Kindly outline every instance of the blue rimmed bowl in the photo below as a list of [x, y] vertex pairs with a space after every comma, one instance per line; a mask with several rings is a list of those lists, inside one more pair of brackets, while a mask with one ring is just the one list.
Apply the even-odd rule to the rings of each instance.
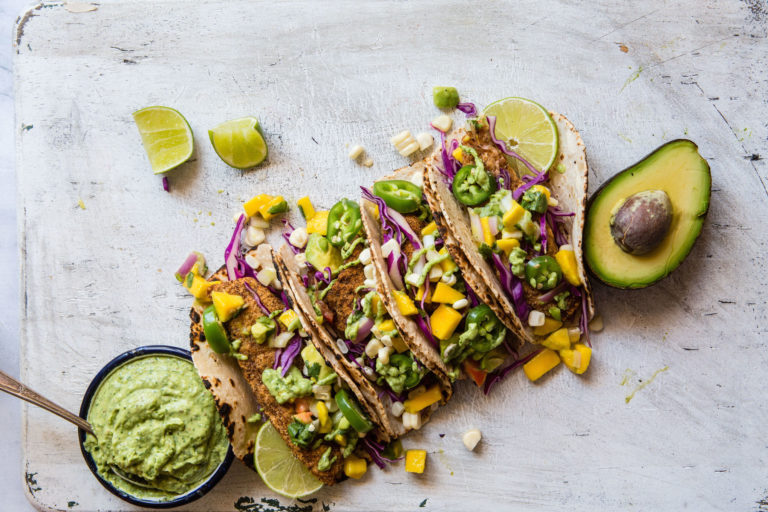
[[[99, 474], [96, 464], [91, 455], [84, 447], [86, 435], [85, 431], [78, 429], [78, 437], [81, 451], [86, 463], [93, 474], [103, 487], [116, 496], [129, 503], [147, 508], [164, 509], [181, 506], [192, 502], [200, 498], [210, 491], [223, 477], [230, 467], [234, 458], [233, 451], [229, 448], [225, 457], [221, 463], [202, 484], [187, 492], [167, 500], [162, 501], [136, 497], [115, 486]], [[79, 413], [80, 417], [87, 419], [92, 400], [103, 381], [117, 368], [135, 359], [155, 355], [172, 356], [192, 362], [190, 352], [177, 347], [161, 345], [150, 345], [137, 348], [121, 354], [112, 360], [100, 370], [91, 382], [83, 398]]]

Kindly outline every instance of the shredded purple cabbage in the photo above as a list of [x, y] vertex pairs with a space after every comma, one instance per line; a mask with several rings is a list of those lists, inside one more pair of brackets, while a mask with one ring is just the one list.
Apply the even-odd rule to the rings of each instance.
[[267, 316], [269, 316], [270, 312], [265, 306], [260, 298], [258, 294], [248, 283], [244, 281], [243, 283], [245, 287], [252, 295], [254, 299], [263, 313]]
[[511, 372], [515, 369], [525, 364], [538, 354], [542, 349], [538, 349], [523, 357], [516, 360], [508, 366], [496, 370], [489, 375], [484, 385], [484, 394], [488, 395], [493, 386], [505, 378]]
[[416, 250], [421, 249], [421, 243], [419, 237], [412, 229], [403, 215], [387, 206], [383, 199], [374, 195], [366, 187], [360, 187], [363, 193], [363, 197], [367, 200], [375, 203], [378, 207], [383, 231], [396, 239], [401, 246], [403, 241], [403, 236], [405, 236]]
[[588, 298], [586, 293], [582, 294], [581, 306], [582, 312], [579, 324], [580, 324], [580, 328], [585, 338], [586, 343], [591, 349], [591, 342], [589, 329], [588, 306]]
[[169, 186], [169, 181], [167, 176], [164, 176], [162, 179], [162, 185], [165, 192], [169, 192], [170, 191]]
[[[323, 271], [319, 271], [315, 272], [315, 279], [324, 283], [328, 286], [331, 282], [332, 278], [332, 271], [330, 267], [326, 266]], [[325, 276], [327, 272], [327, 277]]]
[[244, 273], [244, 269], [240, 268], [240, 264], [239, 257], [241, 249], [241, 244], [240, 239], [246, 217], [244, 214], [241, 214], [237, 223], [231, 239], [225, 250], [224, 256], [225, 264], [227, 269], [228, 279], [231, 281], [243, 277]]
[[474, 291], [469, 285], [469, 284], [465, 282], [465, 286], [467, 293], [468, 298], [472, 307], [476, 307], [480, 302], [477, 297], [476, 293]]
[[508, 265], [501, 258], [499, 254], [493, 252], [493, 260], [498, 272], [503, 289], [507, 296], [511, 298], [517, 315], [522, 321], [526, 320], [530, 309], [528, 305], [524, 300], [522, 283], [512, 272]]
[[291, 302], [286, 293], [284, 289], [282, 290], [278, 290], [271, 285], [270, 284], [267, 288], [275, 295], [280, 297], [281, 301], [285, 307], [289, 309], [293, 307]]
[[501, 168], [499, 171], [499, 175], [496, 177], [499, 182], [503, 179], [503, 187], [499, 184], [499, 188], [503, 188], [511, 191], [511, 178], [509, 172], [506, 168]]
[[379, 468], [384, 469], [388, 465], [400, 459], [393, 460], [383, 456], [382, 453], [386, 447], [370, 438], [372, 436], [367, 436], [362, 439], [362, 445], [371, 458], [371, 459]]
[[426, 279], [424, 283], [424, 291], [422, 297], [420, 301], [420, 306], [421, 310], [425, 310], [425, 301], [430, 291], [430, 288], [431, 284], [429, 279]]
[[547, 250], [547, 234], [546, 215], [541, 215], [539, 220], [540, 228], [540, 233], [542, 248], [542, 253], [546, 254]]
[[283, 350], [282, 348], [277, 348], [274, 355], [274, 360], [273, 364], [272, 369], [276, 370], [280, 365], [280, 362]]
[[560, 284], [551, 290], [541, 295], [536, 298], [537, 301], [544, 304], [548, 303], [554, 299], [554, 297], [564, 291], [568, 285], [568, 281], [563, 280]]
[[562, 221], [560, 217], [554, 217], [550, 211], [546, 212], [547, 219], [551, 226], [553, 231], [556, 243], [558, 247], [564, 245], [568, 244], [568, 240], [562, 232]]
[[416, 321], [420, 328], [427, 338], [430, 343], [435, 347], [439, 347], [439, 342], [437, 342], [433, 336], [430, 325], [429, 318], [422, 317], [419, 313], [415, 317]]
[[[453, 147], [450, 152], [446, 146], [446, 139], [445, 134], [440, 130], [441, 144], [441, 154], [443, 169], [440, 169], [442, 174], [447, 178], [449, 183], [452, 183], [453, 179], [458, 171], [458, 166], [456, 161], [452, 155]], [[458, 142], [454, 139], [451, 143], [451, 147], [455, 143], [458, 148]]]
[[470, 102], [462, 102], [457, 104], [456, 108], [462, 112], [468, 117], [477, 117], [477, 108], [474, 103]]
[[280, 356], [280, 361], [278, 366], [282, 367], [281, 376], [284, 377], [292, 365], [295, 358], [299, 353], [302, 345], [302, 341], [299, 335], [297, 333], [291, 340], [284, 350], [282, 352]]

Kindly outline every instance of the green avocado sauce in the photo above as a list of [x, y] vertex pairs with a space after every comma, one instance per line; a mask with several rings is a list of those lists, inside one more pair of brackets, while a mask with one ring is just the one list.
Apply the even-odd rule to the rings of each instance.
[[[225, 430], [215, 406], [212, 395], [204, 386], [191, 362], [174, 356], [153, 355], [132, 360], [111, 372], [101, 384], [94, 395], [88, 413], [88, 419], [99, 439], [87, 434], [84, 446], [96, 464], [100, 475], [115, 487], [137, 498], [161, 501], [166, 501], [194, 489], [204, 482], [225, 458], [229, 445]], [[109, 465], [115, 465], [124, 472], [148, 483], [153, 489], [135, 486], [114, 474]]]

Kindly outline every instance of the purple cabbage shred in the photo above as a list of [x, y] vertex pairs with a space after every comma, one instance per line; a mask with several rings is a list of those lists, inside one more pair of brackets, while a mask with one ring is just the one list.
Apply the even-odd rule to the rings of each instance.
[[477, 117], [477, 108], [474, 103], [470, 102], [462, 102], [457, 104], [456, 108], [462, 112], [468, 117]]

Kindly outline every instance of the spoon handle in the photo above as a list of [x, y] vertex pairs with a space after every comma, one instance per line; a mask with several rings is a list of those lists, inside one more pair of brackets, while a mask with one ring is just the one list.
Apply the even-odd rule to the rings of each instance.
[[95, 435], [90, 424], [85, 420], [45, 398], [8, 375], [0, 371], [0, 390], [40, 407], [74, 424], [88, 433]]

